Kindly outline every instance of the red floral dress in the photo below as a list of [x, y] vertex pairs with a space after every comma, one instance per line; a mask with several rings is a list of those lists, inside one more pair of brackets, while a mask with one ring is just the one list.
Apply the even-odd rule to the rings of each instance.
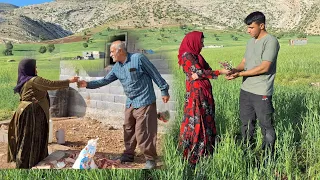
[[[212, 71], [208, 63], [203, 60], [203, 64], [200, 64], [197, 56], [187, 52], [182, 55], [183, 62], [182, 65], [184, 71], [186, 75], [186, 93], [184, 109], [184, 115], [183, 120], [181, 124], [180, 131], [180, 145], [183, 149], [183, 154], [184, 158], [188, 159], [191, 164], [196, 164], [201, 156], [208, 154], [212, 154], [215, 142], [216, 130], [214, 118], [215, 114], [215, 108], [214, 99], [212, 93], [212, 87], [210, 83], [209, 79], [215, 79], [219, 76], [219, 71]], [[192, 79], [192, 73], [197, 73], [200, 79], [194, 80]]]

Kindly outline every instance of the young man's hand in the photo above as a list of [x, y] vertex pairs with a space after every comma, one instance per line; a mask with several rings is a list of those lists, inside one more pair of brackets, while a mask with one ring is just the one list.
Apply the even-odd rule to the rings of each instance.
[[235, 73], [228, 75], [227, 75], [224, 77], [228, 80], [232, 80], [236, 78], [240, 77], [240, 72], [235, 72]]

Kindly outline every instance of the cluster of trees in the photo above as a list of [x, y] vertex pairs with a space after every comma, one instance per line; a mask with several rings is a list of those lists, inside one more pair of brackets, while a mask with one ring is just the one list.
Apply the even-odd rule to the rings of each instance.
[[7, 47], [3, 50], [2, 54], [3, 52], [3, 55], [8, 56], [13, 55], [12, 51], [13, 49], [13, 45], [11, 41], [10, 41], [6, 43], [5, 42], [5, 47]]
[[[10, 42], [5, 43], [5, 47], [7, 47], [3, 50], [2, 54], [6, 56], [10, 56], [13, 55], [12, 50], [13, 50], [13, 46], [12, 42], [8, 41]], [[54, 44], [50, 44], [46, 46], [41, 46], [38, 51], [43, 54], [44, 53], [48, 51], [48, 52], [52, 53], [55, 49], [55, 48]]]
[[48, 47], [44, 46], [40, 46], [39, 51], [39, 52], [43, 54], [44, 53], [48, 51], [48, 52], [52, 53], [55, 49], [55, 48], [54, 44], [50, 44], [48, 45], [46, 46]]

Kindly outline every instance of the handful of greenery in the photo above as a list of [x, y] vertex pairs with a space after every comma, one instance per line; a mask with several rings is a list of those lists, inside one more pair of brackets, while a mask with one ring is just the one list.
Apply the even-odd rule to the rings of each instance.
[[227, 70], [232, 70], [233, 68], [232, 63], [230, 60], [229, 62], [225, 61], [226, 62], [218, 62], [221, 64], [221, 68], [223, 68]]

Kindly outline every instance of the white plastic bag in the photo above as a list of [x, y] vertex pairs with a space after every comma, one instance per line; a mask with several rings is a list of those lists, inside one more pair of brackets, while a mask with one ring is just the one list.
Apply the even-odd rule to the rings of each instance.
[[99, 138], [95, 139], [93, 139], [89, 140], [87, 145], [86, 145], [84, 149], [82, 149], [80, 153], [73, 166], [71, 167], [74, 169], [96, 169], [98, 168], [93, 159], [93, 157], [96, 151], [97, 146], [97, 142]]

